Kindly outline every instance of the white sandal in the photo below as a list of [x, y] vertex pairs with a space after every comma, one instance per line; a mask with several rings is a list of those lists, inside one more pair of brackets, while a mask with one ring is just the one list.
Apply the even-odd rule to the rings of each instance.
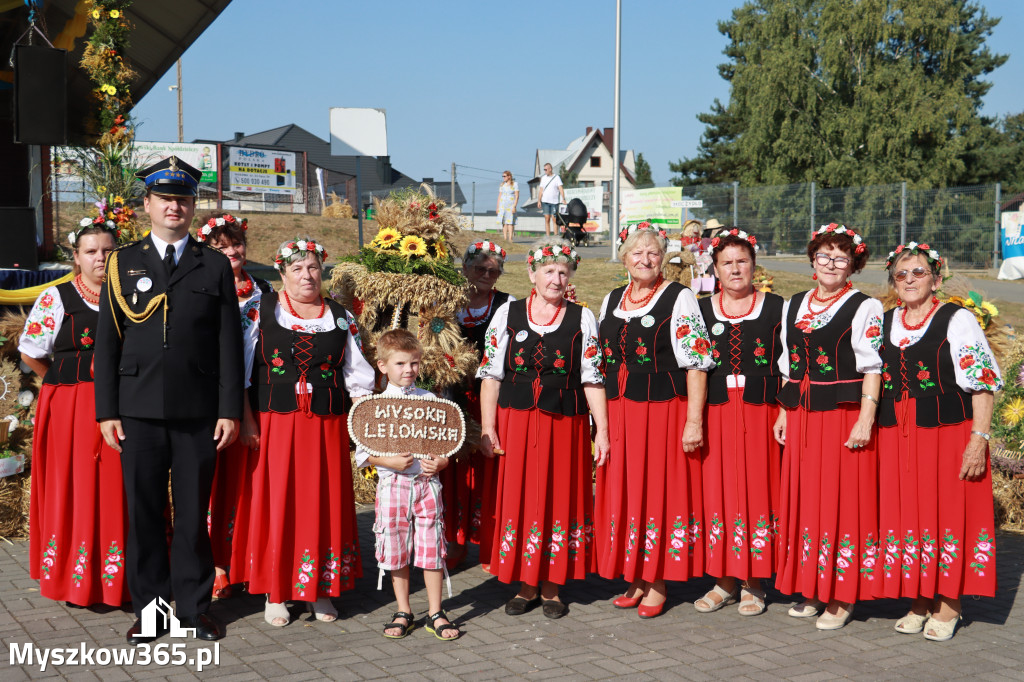
[[904, 634], [920, 634], [924, 629], [924, 624], [930, 617], [928, 613], [920, 615], [910, 612], [895, 622], [894, 629], [898, 632]]
[[[289, 624], [291, 617], [287, 607], [286, 603], [275, 603], [269, 602], [269, 597], [268, 595], [265, 607], [264, 619], [270, 625], [276, 627], [283, 627]], [[283, 620], [285, 622], [274, 622]]]
[[845, 615], [841, 616], [831, 614], [825, 611], [817, 618], [816, 623], [817, 630], [837, 630], [843, 628], [851, 620], [854, 609], [854, 604], [850, 604], [846, 609]]
[[797, 618], [805, 618], [816, 617], [822, 613], [826, 605], [825, 603], [815, 599], [808, 599], [808, 600], [790, 607], [788, 611], [789, 616]]
[[[709, 591], [701, 598], [694, 602], [694, 606], [697, 611], [701, 613], [710, 613], [719, 610], [727, 605], [735, 602], [739, 591], [736, 589], [730, 593], [716, 584], [713, 589]], [[712, 595], [718, 595], [721, 600], [716, 602], [711, 599]]]
[[327, 622], [332, 622], [338, 619], [338, 612], [331, 601], [329, 597], [320, 597], [314, 602], [307, 602], [307, 611], [313, 613], [318, 621]]
[[[765, 600], [766, 594], [763, 589], [757, 590], [745, 586], [741, 589], [738, 609], [739, 615], [748, 617], [760, 615], [766, 611]], [[755, 607], [757, 610], [743, 610], [750, 607]], [[744, 599], [744, 597], [750, 597], [750, 599]]]
[[[956, 628], [961, 618], [959, 613], [955, 618], [948, 621], [939, 621], [930, 616], [923, 627], [925, 639], [932, 641], [946, 641], [952, 638]], [[935, 634], [928, 634], [933, 631]]]

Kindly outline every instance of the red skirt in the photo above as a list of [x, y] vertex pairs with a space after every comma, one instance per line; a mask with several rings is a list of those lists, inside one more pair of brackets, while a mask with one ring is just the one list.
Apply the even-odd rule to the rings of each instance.
[[[900, 425], [878, 429], [880, 485], [879, 537], [881, 541], [876, 574], [876, 597], [957, 597], [966, 594], [992, 597], [996, 591], [994, 520], [991, 474], [987, 464], [984, 478], [971, 482], [959, 480], [964, 450], [970, 438], [972, 422], [929, 428], [919, 427], [900, 418]], [[897, 404], [897, 416], [916, 414], [915, 399], [909, 398]]]
[[687, 401], [684, 397], [662, 402], [636, 402], [621, 397], [608, 402], [611, 449], [608, 462], [597, 470], [596, 539], [598, 573], [605, 578], [624, 577], [627, 581], [684, 580], [704, 574], [704, 545], [701, 539], [702, 496], [700, 452], [684, 453], [680, 438], [686, 418]]
[[96, 419], [93, 383], [84, 382], [72, 385], [43, 384], [40, 392], [34, 431], [30, 505], [30, 576], [40, 580], [40, 593], [47, 598], [83, 606], [98, 604], [119, 606], [130, 601], [124, 570], [124, 553], [127, 518], [120, 455], [104, 443]]
[[307, 416], [300, 412], [260, 414], [260, 452], [254, 473], [247, 553], [250, 559], [249, 591], [256, 594], [267, 593], [271, 602], [279, 603], [288, 600], [315, 601], [318, 597], [339, 595], [341, 591], [351, 589], [362, 573], [358, 541], [346, 416]]
[[848, 403], [829, 411], [805, 411], [802, 407], [788, 410], [786, 441], [782, 462], [780, 508], [780, 543], [775, 587], [785, 594], [797, 593], [826, 602], [834, 600], [849, 602], [874, 598], [876, 576], [875, 561], [878, 552], [877, 523], [878, 487], [876, 438], [863, 448], [852, 450], [844, 446], [859, 415], [860, 404]]
[[781, 451], [772, 431], [780, 409], [774, 404], [752, 405], [742, 401], [743, 388], [731, 388], [729, 392], [729, 403], [708, 406], [703, 465], [703, 519], [708, 535], [705, 569], [708, 574], [720, 578], [730, 576], [742, 579], [771, 577], [777, 560], [776, 541], [778, 530], [779, 489]]
[[562, 585], [569, 579], [582, 579], [594, 569], [592, 455], [587, 415], [573, 416], [552, 415], [536, 409], [518, 410], [498, 407], [497, 416], [498, 435], [506, 453], [498, 458], [498, 475], [495, 505], [495, 532], [490, 559], [490, 570], [502, 582], [521, 581], [529, 585], [539, 585], [542, 580]]
[[218, 454], [217, 466], [212, 488], [208, 517], [208, 525], [214, 560], [217, 566], [226, 568], [232, 582], [237, 583], [247, 580], [249, 566], [247, 548], [252, 490], [252, 479], [260, 452], [250, 449], [237, 440], [233, 444]]

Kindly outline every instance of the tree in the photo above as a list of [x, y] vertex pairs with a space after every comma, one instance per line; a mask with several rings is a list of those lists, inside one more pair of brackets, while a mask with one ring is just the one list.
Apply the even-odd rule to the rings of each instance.
[[635, 162], [635, 187], [638, 189], [654, 187], [650, 164], [644, 158], [642, 153], [638, 153]]
[[731, 84], [728, 105], [715, 101], [710, 112], [697, 117], [707, 125], [695, 157], [670, 164], [676, 184], [739, 181], [744, 184], [778, 184], [815, 181], [826, 187], [906, 181], [915, 185], [942, 186], [962, 182], [977, 174], [978, 153], [991, 143], [992, 121], [979, 115], [982, 98], [992, 84], [981, 78], [1005, 62], [1008, 57], [990, 52], [984, 41], [999, 21], [968, 0], [749, 0], [718, 27], [730, 40], [718, 72]]
[[560, 177], [565, 188], [574, 188], [578, 186], [578, 173], [573, 171], [567, 171], [564, 163], [559, 166], [557, 174]]

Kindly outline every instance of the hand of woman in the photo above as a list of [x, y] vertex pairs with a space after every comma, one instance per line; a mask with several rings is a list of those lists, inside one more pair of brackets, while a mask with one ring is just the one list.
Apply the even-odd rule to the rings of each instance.
[[687, 420], [685, 423], [682, 438], [682, 445], [684, 452], [690, 453], [695, 451], [703, 445], [703, 436], [702, 423], [694, 420]]
[[496, 455], [504, 454], [496, 430], [492, 428], [482, 428], [480, 444], [479, 450], [485, 457], [492, 458]]
[[607, 463], [610, 453], [610, 439], [607, 431], [598, 431], [593, 438], [595, 464], [599, 467]]
[[784, 409], [780, 409], [779, 414], [773, 428], [773, 433], [776, 440], [779, 444], [784, 446], [786, 441], [787, 415], [787, 411]]
[[987, 442], [980, 437], [972, 435], [964, 451], [962, 468], [959, 474], [959, 480], [972, 481], [980, 480], [984, 476], [986, 469], [986, 464]]
[[858, 449], [865, 446], [870, 442], [873, 426], [873, 420], [868, 420], [858, 419], [851, 430], [850, 435], [845, 444], [846, 447], [852, 449]]
[[259, 427], [250, 409], [244, 411], [239, 438], [242, 444], [249, 449], [255, 450], [259, 450]]

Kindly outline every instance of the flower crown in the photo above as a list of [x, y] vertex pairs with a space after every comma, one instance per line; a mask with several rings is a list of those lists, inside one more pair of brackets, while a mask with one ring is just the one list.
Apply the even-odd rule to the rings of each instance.
[[834, 223], [820, 226], [817, 231], [812, 232], [812, 239], [819, 235], [830, 233], [840, 235], [846, 235], [851, 237], [855, 247], [854, 251], [857, 254], [863, 253], [866, 247], [861, 236], [850, 228]]
[[925, 256], [929, 264], [937, 263], [940, 271], [944, 264], [944, 260], [937, 250], [933, 249], [927, 244], [919, 244], [916, 242], [912, 241], [907, 244], [897, 246], [895, 250], [889, 253], [886, 263], [887, 270], [893, 266], [899, 256], [905, 252], [915, 255], [921, 255]]
[[507, 255], [505, 250], [493, 242], [484, 240], [484, 241], [476, 242], [470, 245], [467, 250], [467, 255], [471, 256], [481, 251], [493, 254], [504, 260]]
[[759, 251], [759, 247], [755, 236], [737, 228], [733, 228], [727, 232], [721, 233], [712, 239], [710, 244], [709, 253], [719, 247], [722, 235], [730, 235], [745, 240], [752, 246], [755, 253]]
[[553, 262], [557, 262], [559, 257], [566, 257], [576, 267], [580, 261], [580, 257], [573, 247], [566, 245], [558, 246], [546, 245], [530, 252], [527, 258], [527, 262], [531, 269], [536, 271], [538, 265], [542, 265]]
[[[205, 242], [215, 227], [223, 227], [226, 225], [235, 225], [237, 221], [235, 217], [229, 214], [225, 214], [221, 217], [215, 218], [210, 218], [197, 232], [197, 239], [201, 242]], [[247, 219], [242, 219], [239, 226], [243, 231], [247, 229]]]
[[98, 216], [95, 218], [82, 218], [79, 224], [79, 228], [68, 233], [68, 240], [72, 247], [75, 247], [81, 235], [86, 229], [94, 226], [103, 228], [107, 232], [114, 236], [115, 242], [119, 234], [116, 224], [113, 220], [104, 220], [102, 216]]
[[305, 253], [315, 253], [319, 258], [321, 263], [327, 260], [328, 255], [324, 247], [311, 239], [298, 239], [285, 244], [276, 254], [274, 260], [274, 266], [278, 271], [283, 272], [285, 266]]
[[660, 227], [655, 228], [649, 221], [642, 221], [642, 222], [630, 225], [621, 229], [618, 235], [616, 242], [617, 247], [622, 245], [630, 235], [642, 230], [650, 230], [654, 232], [663, 239], [668, 239], [667, 231]]

